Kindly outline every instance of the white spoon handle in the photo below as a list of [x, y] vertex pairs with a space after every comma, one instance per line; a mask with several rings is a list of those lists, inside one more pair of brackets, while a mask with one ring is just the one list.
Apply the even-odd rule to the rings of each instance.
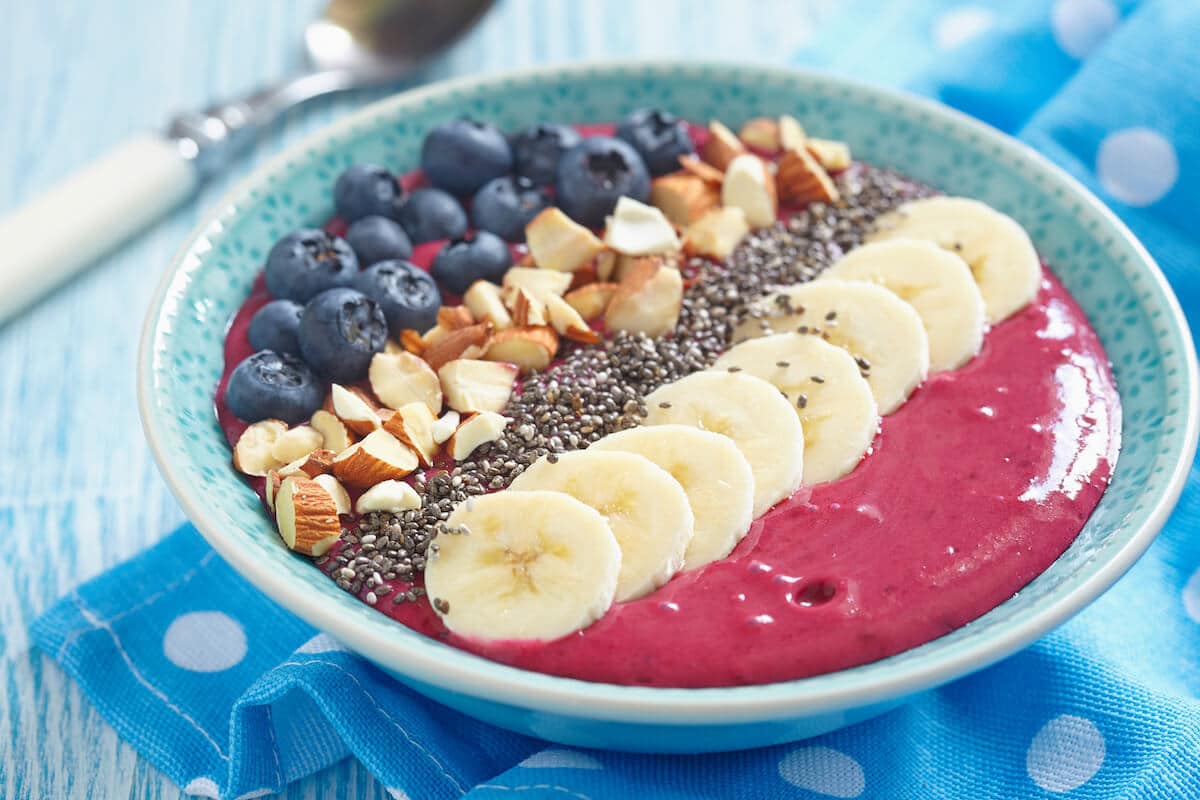
[[168, 211], [189, 195], [198, 180], [194, 167], [179, 151], [178, 143], [161, 136], [148, 134], [125, 141], [91, 164], [0, 219], [0, 322], [4, 321]]

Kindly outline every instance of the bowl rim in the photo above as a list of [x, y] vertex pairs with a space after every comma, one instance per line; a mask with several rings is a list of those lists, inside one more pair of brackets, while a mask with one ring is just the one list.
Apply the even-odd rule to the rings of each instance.
[[[263, 163], [224, 194], [189, 233], [157, 285], [148, 310], [139, 345], [137, 386], [139, 410], [148, 444], [162, 474], [190, 520], [214, 549], [243, 577], [281, 606], [398, 676], [484, 701], [590, 720], [668, 724], [714, 724], [779, 720], [864, 706], [908, 696], [981, 669], [1021, 649], [1071, 617], [1115, 583], [1146, 550], [1167, 519], [1184, 487], [1195, 453], [1200, 420], [1195, 346], [1179, 302], [1153, 258], [1114, 212], [1071, 175], [1028, 146], [982, 122], [930, 99], [813, 70], [716, 61], [648, 59], [595, 61], [537, 67], [441, 81], [382, 98], [308, 134]], [[1182, 428], [1183, 446], [1155, 506], [1137, 530], [1093, 573], [996, 635], [967, 644], [951, 652], [906, 663], [901, 669], [827, 687], [822, 679], [851, 674], [850, 669], [791, 681], [745, 686], [688, 689], [617, 685], [549, 675], [508, 666], [433, 641], [387, 640], [340, 617], [336, 608], [309, 596], [304, 585], [272, 572], [236, 544], [237, 532], [222, 531], [190, 495], [164, 444], [154, 406], [153, 364], [161, 315], [195, 245], [260, 186], [302, 152], [322, 149], [329, 140], [379, 116], [443, 94], [501, 87], [505, 82], [534, 80], [569, 81], [583, 78], [648, 76], [681, 69], [710, 70], [735, 75], [744, 83], [758, 78], [805, 81], [869, 95], [924, 112], [933, 120], [970, 132], [1005, 155], [1025, 161], [1072, 196], [1130, 250], [1169, 312], [1165, 325], [1177, 332], [1183, 346], [1179, 356], [1186, 373], [1182, 385], [1187, 413]]]

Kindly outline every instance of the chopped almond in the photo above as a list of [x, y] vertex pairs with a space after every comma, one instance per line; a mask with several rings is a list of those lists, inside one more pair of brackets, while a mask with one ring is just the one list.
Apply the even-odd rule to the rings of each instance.
[[739, 139], [748, 146], [772, 154], [778, 152], [780, 145], [779, 123], [774, 119], [761, 117], [748, 120], [739, 131]]
[[733, 206], [742, 209], [745, 213], [746, 222], [753, 228], [765, 227], [775, 223], [777, 216], [777, 207], [775, 179], [762, 159], [751, 154], [738, 155], [729, 165], [722, 186], [722, 202], [725, 207]]
[[788, 205], [806, 205], [812, 202], [835, 203], [840, 200], [840, 195], [835, 184], [827, 172], [805, 148], [787, 150], [779, 161], [776, 179], [778, 184], [781, 199]]
[[313, 477], [313, 480], [326, 490], [334, 501], [338, 515], [349, 514], [351, 510], [351, 501], [348, 493], [339, 481], [331, 474], [321, 474]]
[[235, 468], [246, 475], [257, 476], [266, 476], [268, 472], [283, 465], [284, 461], [274, 457], [273, 451], [276, 441], [287, 433], [289, 427], [282, 420], [268, 419], [251, 424], [243, 431], [234, 448], [233, 461]]
[[644, 333], [649, 336], [661, 336], [673, 330], [678, 320], [682, 302], [682, 276], [678, 270], [661, 264], [652, 259], [639, 259], [625, 279], [621, 281], [605, 313], [605, 322], [609, 329]]
[[551, 325], [557, 333], [571, 340], [588, 344], [597, 344], [600, 340], [600, 334], [591, 328], [574, 307], [563, 298], [552, 295], [547, 298], [547, 314]]
[[567, 293], [564, 298], [580, 315], [583, 319], [590, 322], [603, 316], [604, 312], [616, 291], [617, 283], [599, 282], [584, 286]]
[[437, 326], [453, 331], [473, 325], [476, 321], [471, 310], [465, 304], [455, 306], [443, 306], [438, 309], [437, 316]]
[[845, 142], [823, 139], [811, 138], [806, 141], [806, 149], [820, 164], [826, 171], [839, 171], [848, 168], [852, 162], [850, 148]]
[[681, 155], [678, 160], [683, 171], [718, 187], [722, 184], [724, 174], [723, 169], [719, 169], [692, 155]]
[[701, 156], [705, 162], [722, 171], [726, 170], [734, 158], [746, 152], [746, 148], [728, 127], [713, 119], [709, 125], [709, 136], [701, 150]]
[[384, 425], [384, 429], [417, 454], [422, 466], [431, 467], [438, 448], [431, 430], [437, 419], [423, 402], [413, 402], [401, 407]]
[[543, 369], [548, 365], [558, 350], [558, 337], [553, 328], [546, 326], [513, 327], [497, 333], [493, 338], [484, 356], [486, 360], [504, 362], [515, 365], [524, 373]]
[[264, 494], [264, 498], [268, 508], [273, 512], [275, 508], [274, 499], [284, 477], [279, 471], [270, 470], [265, 477]]
[[382, 429], [373, 432], [337, 456], [333, 462], [334, 475], [345, 485], [357, 488], [366, 488], [384, 480], [402, 478], [411, 473], [419, 464], [417, 455], [388, 432]]
[[394, 409], [414, 401], [424, 402], [434, 414], [440, 413], [443, 399], [439, 381], [436, 373], [425, 360], [411, 353], [389, 354], [384, 353], [373, 356], [369, 369], [368, 376], [372, 390], [383, 404]]
[[602, 282], [608, 281], [614, 273], [618, 258], [618, 254], [611, 250], [605, 250], [598, 254], [595, 260], [595, 280]]
[[661, 210], [628, 197], [620, 197], [612, 215], [607, 218], [604, 241], [606, 245], [621, 254], [634, 256], [678, 252], [680, 245], [676, 232]]
[[782, 115], [779, 120], [780, 149], [784, 151], [803, 148], [808, 138], [805, 130], [798, 120], [788, 115]]
[[355, 435], [364, 436], [381, 426], [381, 419], [375, 408], [362, 391], [353, 386], [348, 388], [334, 382], [327, 402], [328, 410], [332, 411]]
[[407, 510], [413, 510], [421, 507], [421, 498], [409, 484], [398, 480], [389, 480], [378, 483], [361, 494], [354, 508], [361, 515], [373, 512], [383, 512], [397, 514]]
[[662, 211], [670, 222], [684, 229], [709, 211], [720, 206], [720, 192], [718, 187], [694, 175], [680, 172], [667, 175], [657, 178], [652, 182], [650, 199], [653, 204]]
[[335, 454], [339, 453], [354, 443], [356, 439], [344, 422], [331, 412], [324, 409], [315, 411], [310, 420], [310, 425], [316, 430], [322, 434], [324, 448], [331, 451]]
[[482, 445], [499, 439], [509, 420], [500, 414], [492, 412], [483, 412], [470, 415], [464, 419], [447, 443], [447, 450], [456, 461], [463, 461], [475, 450]]
[[301, 425], [290, 429], [276, 439], [272, 448], [272, 458], [285, 463], [294, 461], [305, 457], [323, 445], [323, 435], [308, 425]]
[[500, 287], [493, 283], [483, 280], [477, 280], [471, 285], [463, 296], [464, 302], [475, 318], [481, 321], [490, 321], [495, 329], [503, 329], [512, 325], [513, 321], [501, 298]]
[[291, 476], [282, 481], [275, 495], [274, 502], [278, 527], [282, 539], [291, 550], [312, 556], [318, 556], [324, 553], [336, 542], [342, 531], [336, 502], [327, 489], [315, 480], [301, 476]]
[[457, 412], [500, 411], [508, 404], [519, 369], [513, 364], [475, 359], [459, 359], [443, 365], [437, 373], [448, 405]]
[[538, 267], [549, 270], [569, 272], [579, 269], [592, 261], [602, 248], [602, 244], [590, 230], [572, 220], [558, 208], [552, 206], [539, 213], [525, 228], [526, 238], [530, 254]]
[[728, 258], [750, 229], [741, 208], [730, 206], [711, 211], [688, 228], [684, 240], [684, 251], [690, 256], [703, 256], [719, 260]]
[[[519, 327], [547, 324], [545, 317], [545, 302], [541, 299], [535, 299], [529, 291], [523, 288], [517, 287], [506, 290], [512, 315], [513, 324]], [[547, 293], [541, 297], [545, 299], [558, 296], [552, 293]]]
[[502, 280], [502, 286], [511, 292], [518, 288], [526, 289], [535, 299], [541, 299], [547, 294], [565, 294], [572, 281], [571, 273], [544, 269], [513, 267], [506, 272]]
[[447, 412], [441, 417], [436, 420], [431, 427], [431, 432], [434, 442], [439, 445], [447, 441], [456, 429], [460, 420], [460, 414], [456, 411], [452, 410]]
[[426, 349], [422, 357], [434, 371], [447, 362], [463, 356], [469, 348], [474, 346], [485, 350], [493, 329], [491, 323], [486, 321], [454, 330], [444, 339]]

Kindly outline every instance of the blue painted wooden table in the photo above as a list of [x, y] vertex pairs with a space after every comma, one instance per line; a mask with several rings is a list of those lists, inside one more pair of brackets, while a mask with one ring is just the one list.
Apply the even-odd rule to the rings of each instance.
[[[0, 797], [177, 797], [180, 791], [123, 743], [52, 661], [30, 648], [26, 626], [69, 589], [152, 544], [182, 520], [182, 513], [161, 479], [142, 438], [134, 396], [134, 361], [142, 313], [159, 275], [198, 218], [237, 178], [288, 142], [383, 93], [353, 94], [294, 112], [259, 139], [245, 160], [161, 224], [0, 331], [0, 531], [5, 547], [0, 574]], [[0, 214], [134, 132], [157, 127], [174, 111], [199, 107], [300, 66], [299, 33], [319, 4], [313, 0], [136, 0], [36, 2], [0, 1]], [[624, 57], [696, 57], [791, 63], [835, 4], [830, 0], [760, 2], [751, 16], [741, 1], [676, 0], [593, 2], [503, 0], [478, 28], [421, 77], [425, 80], [567, 60]], [[287, 797], [385, 797], [385, 792], [364, 769], [349, 760], [288, 789]]]

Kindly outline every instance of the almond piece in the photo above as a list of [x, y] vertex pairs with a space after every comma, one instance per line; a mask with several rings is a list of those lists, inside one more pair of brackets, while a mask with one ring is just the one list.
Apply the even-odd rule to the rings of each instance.
[[437, 372], [448, 405], [457, 412], [501, 411], [510, 399], [519, 370], [516, 365], [476, 359], [459, 359], [446, 364]]
[[552, 295], [547, 298], [547, 315], [551, 325], [557, 333], [571, 340], [588, 344], [595, 344], [599, 342], [601, 337], [597, 331], [591, 329], [576, 309], [563, 298]]
[[518, 288], [525, 289], [534, 299], [544, 299], [545, 294], [555, 294], [562, 295], [569, 289], [573, 277], [567, 272], [561, 272], [548, 269], [543, 269], [520, 267], [513, 267], [506, 272], [502, 280], [502, 287], [511, 292]]
[[361, 515], [376, 511], [396, 514], [408, 510], [413, 510], [421, 507], [421, 498], [411, 486], [403, 481], [393, 480], [387, 480], [379, 483], [366, 490], [359, 498], [354, 509]]
[[719, 169], [707, 163], [693, 155], [681, 155], [678, 160], [683, 171], [719, 188], [723, 180], [724, 174], [723, 169]]
[[610, 250], [605, 250], [598, 254], [595, 260], [595, 280], [602, 282], [608, 281], [613, 274], [617, 263], [618, 254]]
[[273, 451], [276, 441], [288, 432], [288, 425], [281, 420], [267, 419], [249, 425], [240, 436], [234, 448], [233, 461], [234, 467], [244, 474], [254, 476], [266, 476], [268, 472], [281, 466], [286, 462], [274, 457]]
[[313, 556], [322, 555], [337, 541], [342, 529], [335, 500], [326, 489], [314, 480], [300, 476], [292, 476], [282, 480], [275, 497], [276, 520], [281, 537], [288, 547], [297, 552]]
[[742, 125], [738, 135], [742, 142], [748, 146], [772, 154], [778, 152], [780, 148], [780, 138], [779, 125], [776, 119], [761, 117], [749, 120]]
[[750, 229], [742, 209], [730, 206], [712, 210], [689, 227], [686, 232], [683, 245], [685, 253], [691, 256], [703, 256], [719, 260], [727, 259], [744, 237], [748, 234]]
[[382, 426], [380, 416], [359, 390], [335, 383], [331, 385], [330, 400], [331, 410], [355, 435], [364, 436]]
[[604, 312], [616, 291], [617, 284], [610, 282], [597, 282], [568, 292], [564, 298], [580, 315], [583, 319], [589, 322], [602, 317]]
[[306, 425], [300, 425], [290, 429], [276, 439], [271, 452], [272, 457], [281, 462], [286, 463], [305, 457], [322, 446], [323, 442], [323, 435], [310, 426]]
[[432, 434], [432, 427], [437, 420], [424, 403], [414, 402], [401, 407], [394, 415], [385, 422], [383, 428], [416, 453], [423, 467], [431, 467], [437, 452], [437, 445]]
[[405, 348], [390, 337], [385, 342], [384, 353], [393, 354], [401, 352], [404, 352]]
[[705, 162], [722, 171], [726, 170], [731, 162], [738, 156], [746, 152], [746, 148], [730, 129], [718, 121], [714, 120], [709, 123], [709, 137], [701, 149], [701, 156]]
[[328, 410], [320, 409], [315, 412], [310, 419], [310, 425], [322, 435], [324, 448], [336, 454], [341, 452], [355, 442], [356, 438], [342, 420]]
[[485, 360], [503, 362], [515, 365], [524, 373], [543, 369], [548, 365], [558, 350], [558, 337], [553, 328], [546, 326], [513, 327], [497, 333], [493, 338], [484, 356]]
[[848, 168], [852, 162], [850, 148], [845, 142], [815, 138], [809, 138], [804, 147], [818, 162], [826, 171], [839, 171]]
[[337, 453], [329, 449], [322, 448], [314, 451], [302, 459], [298, 459], [292, 463], [297, 464], [297, 469], [309, 477], [315, 477], [320, 474], [332, 474], [332, 462]]
[[338, 514], [342, 515], [351, 513], [351, 502], [348, 492], [332, 474], [321, 474], [313, 477], [314, 481], [327, 491], [333, 500]]
[[475, 449], [484, 444], [499, 439], [509, 419], [496, 412], [482, 412], [467, 416], [459, 426], [447, 443], [447, 450], [456, 461], [464, 461]]
[[784, 151], [803, 148], [808, 138], [806, 131], [795, 117], [784, 115], [779, 118], [780, 149]]
[[650, 200], [653, 205], [660, 209], [669, 221], [678, 227], [685, 228], [710, 210], [720, 206], [720, 195], [719, 188], [694, 175], [686, 173], [674, 173], [654, 179], [651, 186]]
[[623, 330], [644, 333], [649, 336], [661, 336], [673, 330], [677, 322], [681, 308], [683, 287], [681, 273], [676, 269], [661, 264], [652, 259], [638, 259], [630, 273], [618, 286], [605, 314], [605, 323], [610, 330]]
[[753, 228], [765, 227], [774, 223], [777, 217], [777, 208], [775, 181], [763, 160], [751, 154], [745, 154], [736, 157], [729, 165], [722, 186], [722, 204], [727, 207], [732, 206], [744, 210], [747, 223]]
[[812, 202], [835, 203], [840, 200], [840, 195], [835, 184], [826, 171], [804, 147], [786, 150], [779, 162], [776, 178], [781, 198], [784, 203], [795, 206], [807, 205]]
[[551, 206], [539, 213], [526, 227], [525, 231], [529, 252], [537, 266], [543, 269], [565, 272], [571, 272], [580, 268], [592, 261], [602, 248], [602, 244], [590, 230], [572, 220], [558, 208]]
[[432, 370], [436, 370], [445, 363], [463, 356], [471, 346], [484, 348], [491, 337], [492, 327], [491, 322], [482, 322], [454, 330], [442, 340], [428, 347], [422, 356]]
[[460, 415], [457, 411], [451, 410], [435, 421], [431, 428], [431, 432], [435, 443], [439, 445], [442, 444], [452, 436], [460, 421]]
[[[547, 325], [545, 317], [545, 303], [541, 300], [535, 299], [527, 289], [519, 288], [506, 290], [512, 313], [512, 321], [515, 326]], [[558, 296], [548, 292], [542, 297], [546, 298]]]
[[660, 209], [625, 196], [618, 198], [613, 214], [606, 219], [605, 244], [619, 253], [633, 256], [678, 252], [680, 244], [674, 228]]
[[274, 513], [274, 498], [284, 478], [279, 471], [272, 470], [267, 473], [265, 478], [264, 495], [265, 502], [270, 510]]
[[[425, 345], [421, 334], [417, 331], [413, 329], [402, 329], [399, 340], [401, 350], [418, 355], [424, 351]], [[385, 353], [392, 356], [396, 353], [385, 348]]]
[[463, 296], [464, 302], [475, 318], [481, 321], [490, 321], [495, 329], [501, 329], [513, 326], [513, 321], [501, 298], [500, 287], [493, 283], [483, 280], [477, 280], [471, 285]]
[[455, 306], [441, 306], [437, 312], [437, 326], [453, 331], [473, 325], [476, 321], [471, 310], [465, 304]]
[[367, 488], [383, 480], [403, 478], [418, 467], [418, 456], [388, 432], [381, 429], [373, 432], [337, 456], [333, 462], [334, 475], [344, 484], [356, 488]]
[[384, 353], [373, 356], [369, 369], [368, 376], [372, 390], [383, 404], [394, 409], [415, 401], [424, 402], [434, 414], [440, 413], [443, 400], [440, 384], [436, 373], [425, 360], [411, 353], [389, 354]]

